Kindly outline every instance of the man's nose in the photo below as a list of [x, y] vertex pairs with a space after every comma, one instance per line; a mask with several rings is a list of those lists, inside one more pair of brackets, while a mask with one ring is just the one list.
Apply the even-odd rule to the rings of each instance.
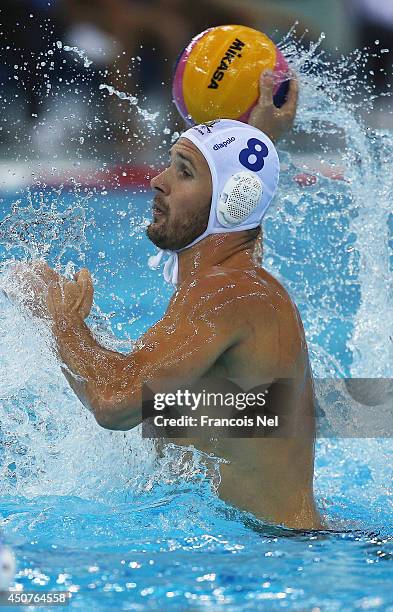
[[170, 191], [168, 179], [167, 181], [167, 174], [168, 168], [156, 176], [151, 179], [150, 183], [151, 187], [153, 190], [157, 190], [164, 194], [164, 195], [168, 195]]

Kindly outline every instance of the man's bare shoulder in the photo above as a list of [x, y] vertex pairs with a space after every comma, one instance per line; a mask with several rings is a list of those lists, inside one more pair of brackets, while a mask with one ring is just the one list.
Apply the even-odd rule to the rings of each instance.
[[288, 293], [279, 281], [262, 268], [256, 267], [245, 270], [233, 269], [227, 269], [217, 266], [204, 275], [200, 275], [193, 279], [189, 279], [180, 285], [175, 297], [176, 307], [183, 305], [188, 309], [192, 305], [205, 308], [208, 306], [215, 307], [227, 305], [230, 312], [241, 312], [245, 306], [249, 308], [256, 307], [271, 310], [272, 307], [281, 310], [293, 310], [295, 307]]
[[247, 269], [230, 269], [222, 270], [220, 274], [216, 273], [210, 274], [206, 279], [207, 282], [211, 282], [217, 286], [221, 285], [237, 295], [238, 297], [247, 296], [251, 299], [255, 298], [262, 303], [267, 305], [277, 301], [293, 306], [292, 300], [284, 286], [273, 276], [263, 268], [258, 266]]
[[239, 296], [241, 292], [241, 287], [238, 279], [225, 271], [218, 268], [201, 275], [187, 280], [179, 285], [171, 305], [177, 309], [183, 309], [197, 313], [202, 311], [220, 309], [221, 313], [228, 311], [230, 306]]

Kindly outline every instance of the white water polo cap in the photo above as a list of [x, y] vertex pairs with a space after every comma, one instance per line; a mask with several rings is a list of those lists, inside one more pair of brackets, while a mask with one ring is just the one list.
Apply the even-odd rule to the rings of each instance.
[[273, 143], [263, 132], [247, 124], [234, 120], [222, 119], [195, 126], [182, 133], [180, 138], [187, 138], [197, 147], [207, 161], [212, 176], [212, 196], [209, 219], [206, 230], [192, 242], [178, 251], [161, 251], [149, 260], [149, 266], [154, 268], [158, 266], [164, 254], [168, 254], [169, 258], [164, 267], [164, 276], [167, 281], [177, 285], [178, 265], [177, 253], [191, 247], [211, 234], [235, 232], [255, 228], [260, 224], [277, 188], [279, 176], [279, 159]]

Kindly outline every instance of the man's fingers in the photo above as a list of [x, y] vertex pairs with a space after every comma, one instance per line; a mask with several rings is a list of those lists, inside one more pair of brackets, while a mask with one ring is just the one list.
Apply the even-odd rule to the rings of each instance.
[[52, 316], [54, 316], [57, 310], [57, 305], [62, 302], [62, 297], [59, 285], [53, 285], [48, 287], [48, 291], [46, 297], [47, 308]]
[[77, 277], [77, 282], [82, 288], [84, 292], [93, 292], [93, 284], [90, 272], [85, 268], [83, 268], [78, 272]]
[[40, 276], [51, 275], [52, 271], [53, 272], [46, 262], [43, 260], [33, 260], [30, 265], [33, 272]]
[[84, 267], [78, 274], [77, 278], [77, 282], [80, 286], [82, 290], [83, 304], [83, 314], [84, 318], [89, 315], [93, 302], [94, 288], [90, 272]]
[[46, 284], [53, 283], [58, 281], [60, 277], [58, 273], [54, 270], [43, 260], [33, 260], [30, 265], [30, 269], [34, 275]]
[[295, 73], [292, 72], [291, 79], [289, 82], [289, 88], [286, 101], [284, 103], [277, 111], [277, 114], [281, 121], [286, 125], [288, 130], [293, 123], [295, 119], [297, 108], [299, 88], [298, 82]]
[[51, 287], [49, 288], [47, 304], [49, 309], [53, 314], [57, 312], [67, 314], [77, 314], [85, 319], [88, 316], [92, 307], [94, 290], [90, 273], [87, 269], [83, 269], [74, 275], [74, 281], [68, 281], [62, 279]]
[[269, 71], [264, 71], [260, 76], [259, 85], [259, 89], [260, 95], [257, 104], [259, 106], [268, 106], [273, 104], [274, 77], [273, 72]]
[[291, 78], [289, 84], [289, 90], [287, 95], [287, 99], [283, 106], [288, 106], [292, 108], [296, 108], [298, 100], [299, 86], [295, 73], [291, 73]]
[[298, 92], [298, 85], [296, 76], [293, 72], [289, 76], [290, 80], [291, 78], [287, 99], [281, 108], [276, 108], [273, 101], [273, 93], [276, 82], [275, 77], [271, 71], [266, 71], [260, 75], [260, 95], [258, 100], [251, 112], [248, 119], [248, 123], [264, 132], [274, 143], [290, 129], [296, 115]]
[[76, 274], [77, 277], [80, 278], [91, 278], [91, 275], [88, 269], [86, 268], [81, 268]]

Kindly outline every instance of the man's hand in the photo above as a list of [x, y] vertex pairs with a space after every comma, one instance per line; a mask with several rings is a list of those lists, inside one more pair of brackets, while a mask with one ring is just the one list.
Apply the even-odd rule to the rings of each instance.
[[17, 262], [8, 269], [6, 286], [2, 290], [13, 303], [21, 304], [35, 316], [48, 319], [69, 314], [78, 315], [82, 320], [87, 317], [91, 309], [94, 292], [90, 274], [87, 269], [83, 269], [74, 276], [75, 282], [69, 281], [47, 265], [44, 261], [37, 260], [29, 263], [23, 262]]
[[12, 264], [6, 269], [4, 277], [5, 282], [2, 288], [3, 291], [10, 301], [16, 304], [20, 304], [26, 308], [35, 316], [43, 318], [47, 318], [49, 315], [46, 304], [46, 297], [48, 289], [50, 285], [59, 281], [60, 275], [48, 266], [44, 261], [38, 260], [31, 262], [16, 262]]
[[94, 290], [90, 272], [85, 268], [75, 274], [74, 281], [68, 281], [62, 278], [60, 282], [51, 284], [48, 288], [47, 303], [47, 307], [51, 317], [54, 320], [60, 320], [65, 317], [76, 317], [82, 320], [86, 319], [90, 312], [92, 306]]
[[277, 108], [273, 102], [274, 77], [272, 72], [267, 71], [261, 74], [260, 81], [260, 97], [249, 118], [248, 123], [266, 133], [273, 142], [275, 142], [292, 127], [296, 113], [298, 97], [298, 82], [294, 73], [292, 72], [287, 99], [281, 108]]

